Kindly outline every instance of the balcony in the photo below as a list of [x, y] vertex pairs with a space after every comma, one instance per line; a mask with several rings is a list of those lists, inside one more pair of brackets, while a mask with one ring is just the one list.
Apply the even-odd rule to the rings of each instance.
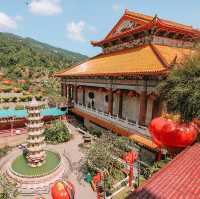
[[117, 126], [118, 126], [126, 130], [131, 133], [131, 132], [135, 133], [139, 133], [137, 134], [144, 136], [148, 138], [151, 138], [151, 136], [149, 132], [147, 127], [139, 125], [136, 123], [131, 122], [127, 120], [122, 119], [117, 116], [114, 116], [110, 114], [108, 114], [102, 111], [95, 109], [91, 107], [84, 106], [80, 104], [74, 104], [74, 108], [80, 109], [79, 110], [84, 112], [101, 119], [111, 122]]

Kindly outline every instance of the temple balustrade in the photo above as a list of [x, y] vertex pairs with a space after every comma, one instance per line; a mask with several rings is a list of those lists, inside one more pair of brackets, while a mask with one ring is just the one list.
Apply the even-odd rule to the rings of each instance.
[[136, 132], [144, 136], [149, 138], [151, 137], [147, 127], [143, 126], [142, 126], [137, 123], [132, 122], [127, 119], [123, 119], [118, 117], [120, 116], [115, 116], [102, 111], [96, 109], [92, 107], [85, 106], [81, 104], [74, 104], [74, 108], [76, 108], [82, 111], [82, 112], [89, 113], [89, 114], [107, 121], [112, 122], [117, 126], [118, 126], [130, 132], [136, 133]]

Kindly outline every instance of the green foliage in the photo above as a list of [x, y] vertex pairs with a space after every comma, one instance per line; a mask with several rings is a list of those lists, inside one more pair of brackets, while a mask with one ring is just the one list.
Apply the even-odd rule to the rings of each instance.
[[22, 89], [26, 91], [29, 89], [30, 85], [26, 84], [22, 84], [21, 86], [21, 90]]
[[[102, 170], [106, 169], [112, 176], [115, 176], [115, 169], [120, 169], [124, 166], [112, 157], [114, 156], [119, 158], [124, 155], [126, 151], [128, 151], [129, 140], [123, 137], [118, 136], [114, 134], [108, 132], [104, 132], [100, 138], [96, 140], [96, 141], [91, 147], [89, 150], [84, 163], [83, 168], [87, 171], [92, 172], [96, 171], [97, 168]], [[124, 145], [122, 147], [121, 143], [122, 144]]]
[[41, 101], [43, 97], [44, 96], [38, 95], [34, 97], [37, 99], [35, 100]]
[[4, 102], [9, 102], [10, 100], [10, 98], [8, 97], [3, 97], [2, 100]]
[[12, 102], [16, 102], [17, 101], [17, 97], [13, 97], [9, 100]]
[[47, 69], [52, 75], [56, 71], [66, 68], [68, 66], [73, 65], [87, 58], [86, 56], [76, 53], [58, 48], [53, 47], [47, 44], [39, 42], [35, 40], [28, 38], [24, 38], [13, 34], [7, 33], [0, 33], [0, 65], [7, 76], [12, 79], [17, 79], [22, 78], [28, 79], [34, 77], [39, 78], [37, 77], [42, 77], [46, 74], [43, 69]]
[[12, 91], [12, 87], [4, 87], [3, 90], [5, 93], [11, 92]]
[[9, 109], [9, 106], [5, 105], [4, 104], [3, 109]]
[[184, 65], [180, 68], [172, 70], [172, 71], [169, 75], [166, 80], [162, 81], [159, 86], [159, 90], [162, 98], [166, 101], [168, 110], [170, 112], [176, 113], [180, 113], [182, 117], [185, 121], [190, 121], [195, 117], [200, 118], [200, 89], [199, 91], [200, 85], [200, 55], [191, 58], [187, 60]]
[[22, 105], [18, 104], [15, 106], [15, 110], [22, 110], [26, 108]]
[[11, 148], [8, 146], [5, 147], [0, 149], [0, 158], [1, 158], [7, 154], [8, 152], [8, 150], [9, 152]]
[[52, 123], [52, 127], [50, 129], [49, 127], [45, 129], [44, 136], [45, 134], [45, 139], [48, 143], [49, 142], [53, 144], [56, 144], [66, 142], [70, 140], [71, 136], [67, 127], [65, 123], [61, 121], [55, 121]]
[[16, 186], [16, 184], [14, 184], [8, 181], [6, 177], [1, 173], [0, 174], [0, 199], [15, 199], [17, 197], [18, 193]]

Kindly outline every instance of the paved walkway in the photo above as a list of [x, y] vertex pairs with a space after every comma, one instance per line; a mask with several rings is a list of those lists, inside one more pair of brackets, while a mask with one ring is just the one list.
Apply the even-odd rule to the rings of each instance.
[[[66, 143], [57, 145], [48, 145], [49, 150], [51, 148], [57, 151], [62, 155], [68, 158], [65, 158], [64, 165], [66, 169], [66, 173], [65, 176], [68, 180], [74, 184], [75, 188], [76, 196], [75, 194], [75, 199], [95, 199], [96, 197], [96, 193], [92, 191], [90, 185], [86, 183], [83, 179], [80, 179], [80, 173], [78, 172], [80, 164], [80, 160], [85, 156], [81, 150], [78, 145], [83, 142], [82, 137], [76, 130], [73, 126], [69, 124], [69, 127], [73, 135], [73, 139]], [[19, 196], [18, 199], [35, 199], [35, 196]], [[0, 167], [1, 169], [1, 164], [6, 161], [8, 157], [9, 159], [9, 155], [0, 160]], [[50, 193], [46, 195], [44, 195], [47, 199], [51, 199]]]

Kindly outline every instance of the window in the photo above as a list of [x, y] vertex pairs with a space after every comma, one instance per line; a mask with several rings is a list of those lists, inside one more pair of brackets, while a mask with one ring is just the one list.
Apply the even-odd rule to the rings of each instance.
[[90, 99], [94, 99], [95, 96], [93, 92], [89, 92], [88, 95]]
[[105, 102], [108, 102], [108, 95], [105, 95]]

